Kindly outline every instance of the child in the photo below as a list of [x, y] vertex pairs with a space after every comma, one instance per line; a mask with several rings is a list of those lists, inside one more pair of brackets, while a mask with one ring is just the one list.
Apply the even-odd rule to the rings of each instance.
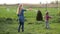
[[20, 33], [20, 29], [22, 25], [22, 32], [24, 32], [24, 11], [29, 10], [31, 9], [23, 9], [23, 5], [21, 3], [18, 8], [17, 13], [19, 21], [18, 33], [19, 31]]
[[46, 11], [45, 19], [46, 23], [46, 28], [49, 29], [50, 28], [49, 25], [49, 18], [51, 18], [49, 15], [48, 11]]
[[18, 33], [19, 31], [20, 33], [20, 29], [22, 25], [22, 33], [24, 30], [24, 11], [25, 11], [27, 10], [23, 9], [23, 5], [21, 5], [23, 4], [19, 5], [17, 13], [19, 21]]

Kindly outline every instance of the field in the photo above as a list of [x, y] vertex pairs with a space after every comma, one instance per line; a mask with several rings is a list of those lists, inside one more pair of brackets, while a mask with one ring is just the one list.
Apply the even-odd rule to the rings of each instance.
[[[18, 27], [19, 23], [18, 25], [18, 19], [17, 21], [18, 17], [16, 13], [16, 11], [17, 7], [9, 7], [9, 11], [8, 12], [6, 6], [0, 6], [0, 34], [60, 34], [60, 20], [59, 22], [60, 18], [59, 20], [60, 16], [58, 16], [59, 10], [56, 9], [58, 8], [48, 8], [47, 10], [49, 11], [49, 15], [53, 17], [49, 20], [50, 28], [51, 29], [46, 29], [45, 26], [45, 21], [43, 21], [39, 23], [37, 23], [36, 18], [36, 13], [37, 15], [36, 11], [25, 11], [24, 16], [25, 14], [25, 20], [26, 18], [25, 23], [25, 31], [23, 32], [18, 33], [17, 31]], [[46, 8], [34, 8], [32, 9], [36, 10], [40, 9], [43, 15], [44, 17], [45, 15], [46, 10], [45, 12]], [[60, 9], [60, 8], [59, 7], [59, 9]], [[29, 24], [30, 23], [32, 24]]]

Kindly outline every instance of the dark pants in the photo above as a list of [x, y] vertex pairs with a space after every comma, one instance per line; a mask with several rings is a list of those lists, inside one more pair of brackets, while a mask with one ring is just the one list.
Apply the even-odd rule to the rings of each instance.
[[24, 22], [19, 22], [18, 32], [20, 32], [20, 28], [22, 27], [22, 33], [24, 30]]

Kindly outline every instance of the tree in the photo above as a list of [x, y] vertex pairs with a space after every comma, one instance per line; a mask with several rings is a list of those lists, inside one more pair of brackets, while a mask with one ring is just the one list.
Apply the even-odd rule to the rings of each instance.
[[56, 2], [52, 1], [51, 4], [60, 4], [60, 1], [54, 1]]
[[41, 2], [40, 3], [41, 5]]

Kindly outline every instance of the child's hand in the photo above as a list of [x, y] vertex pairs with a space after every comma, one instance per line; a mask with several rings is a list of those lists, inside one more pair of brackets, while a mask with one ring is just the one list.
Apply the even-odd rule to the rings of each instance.
[[29, 10], [32, 10], [32, 8], [29, 8]]
[[25, 9], [28, 10], [32, 10], [32, 8], [27, 8], [29, 9]]
[[52, 18], [52, 16], [48, 17], [51, 18]]
[[16, 15], [19, 16], [19, 14]]

